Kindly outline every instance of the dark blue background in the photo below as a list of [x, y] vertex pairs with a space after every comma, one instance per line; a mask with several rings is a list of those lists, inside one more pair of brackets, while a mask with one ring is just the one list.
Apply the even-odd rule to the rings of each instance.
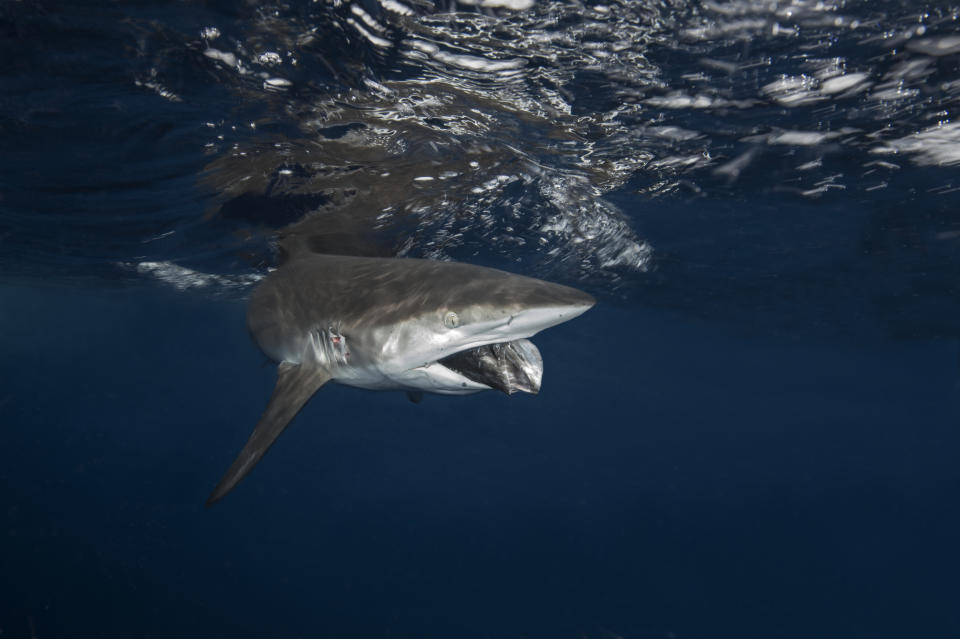
[[332, 386], [322, 390], [251, 476], [224, 502], [204, 510], [205, 495], [247, 437], [272, 388], [274, 372], [245, 335], [242, 304], [149, 289], [123, 290], [7, 283], [2, 288], [0, 479], [5, 497], [1, 621], [5, 636], [29, 636], [28, 616], [41, 636], [389, 636], [858, 637], [949, 636], [960, 630], [954, 594], [960, 557], [955, 496], [960, 488], [957, 349], [950, 341], [864, 343], [743, 336], [704, 322], [607, 303], [537, 339], [547, 364], [541, 396], [430, 397], [416, 406], [397, 393], [372, 393]]

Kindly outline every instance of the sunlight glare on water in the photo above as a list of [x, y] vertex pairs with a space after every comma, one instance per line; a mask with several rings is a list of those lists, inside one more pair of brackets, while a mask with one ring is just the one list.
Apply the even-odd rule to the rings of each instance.
[[[28, 94], [6, 102], [7, 119], [38, 148], [61, 133], [55, 114], [92, 112], [101, 123], [85, 156], [62, 155], [63, 172], [55, 189], [29, 170], [31, 145], [10, 156], [7, 233], [19, 239], [9, 259], [13, 269], [43, 271], [66, 263], [74, 272], [171, 279], [178, 269], [214, 275], [201, 281], [242, 296], [248, 284], [278, 259], [277, 245], [324, 251], [469, 260], [590, 286], [618, 298], [662, 296], [679, 270], [700, 269], [689, 253], [709, 236], [723, 243], [722, 210], [741, 200], [770, 203], [785, 234], [807, 207], [847, 209], [816, 241], [837, 251], [869, 253], [872, 249], [847, 245], [849, 223], [875, 238], [918, 192], [928, 197], [929, 217], [908, 222], [955, 248], [955, 179], [957, 128], [953, 113], [960, 89], [955, 6], [865, 2], [782, 1], [690, 2], [430, 2], [329, 0], [320, 2], [247, 4], [227, 11], [186, 3], [157, 12], [113, 7], [122, 29], [101, 46], [124, 49], [124, 57], [85, 59], [86, 73], [100, 84], [88, 99]], [[867, 278], [898, 266], [878, 259], [853, 258], [850, 268]], [[57, 249], [17, 253], [19, 246], [36, 246], [51, 222], [62, 231]], [[99, 143], [118, 169], [103, 174], [86, 168]], [[115, 232], [109, 242], [99, 241], [86, 227], [94, 216], [112, 222]], [[750, 274], [789, 276], [757, 255]], [[115, 94], [114, 111], [92, 110], [93, 100]], [[153, 115], [144, 118], [122, 101], [152, 103]], [[84, 195], [115, 189], [105, 208]], [[684, 284], [715, 289], [716, 281]], [[12, 21], [22, 10], [8, 4]], [[667, 229], [663, 214], [676, 211]]]

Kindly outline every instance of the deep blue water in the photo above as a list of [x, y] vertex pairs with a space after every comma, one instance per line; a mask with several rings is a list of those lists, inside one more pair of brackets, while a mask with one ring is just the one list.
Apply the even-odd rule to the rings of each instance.
[[[930, 3], [676, 2], [430, 3], [11, 2], [0, 5], [0, 485], [0, 631], [3, 637], [547, 637], [648, 639], [960, 637], [960, 189], [960, 130], [954, 120], [960, 88], [960, 6]], [[331, 385], [320, 391], [248, 479], [211, 509], [203, 501], [249, 434], [272, 389], [276, 371], [246, 335], [245, 300], [252, 286], [297, 241], [320, 250], [453, 259], [495, 266], [584, 288], [600, 300], [586, 315], [535, 337], [546, 366], [540, 395], [407, 398]]]

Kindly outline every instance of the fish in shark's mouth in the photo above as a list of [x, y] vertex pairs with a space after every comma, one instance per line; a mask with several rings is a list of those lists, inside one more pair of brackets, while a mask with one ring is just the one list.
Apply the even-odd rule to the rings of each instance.
[[535, 394], [540, 390], [543, 370], [543, 363], [541, 355], [535, 345], [527, 339], [519, 339], [514, 341], [490, 344], [462, 351], [441, 359], [438, 363], [462, 375], [470, 380], [509, 394], [519, 391]]

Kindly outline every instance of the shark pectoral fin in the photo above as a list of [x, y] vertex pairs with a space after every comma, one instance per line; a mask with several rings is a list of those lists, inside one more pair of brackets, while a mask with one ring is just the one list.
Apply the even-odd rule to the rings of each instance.
[[220, 499], [235, 487], [249, 472], [262, 457], [294, 417], [318, 389], [332, 378], [327, 371], [314, 365], [295, 365], [284, 362], [278, 367], [278, 380], [267, 407], [246, 444], [214, 489], [206, 502], [208, 506]]

